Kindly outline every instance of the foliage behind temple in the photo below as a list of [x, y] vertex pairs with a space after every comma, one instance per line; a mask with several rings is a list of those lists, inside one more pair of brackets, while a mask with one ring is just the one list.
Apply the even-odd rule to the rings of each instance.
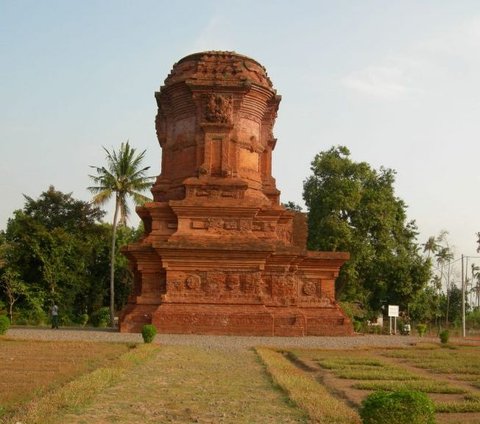
[[404, 311], [423, 290], [430, 278], [430, 260], [422, 257], [416, 241], [417, 229], [414, 221], [407, 221], [405, 203], [394, 194], [395, 171], [383, 168], [375, 170], [368, 163], [351, 161], [349, 149], [339, 146], [317, 154], [311, 165], [312, 174], [304, 181], [304, 199], [308, 209], [309, 235], [308, 248], [318, 250], [349, 251], [352, 257], [343, 267], [337, 282], [337, 289], [341, 299], [360, 302], [373, 312], [378, 312], [385, 304], [399, 304]]
[[[108, 303], [110, 225], [101, 222], [105, 212], [87, 202], [74, 199], [71, 194], [61, 193], [52, 186], [35, 200], [25, 195], [24, 209], [15, 211], [0, 239], [0, 279], [2, 283], [1, 298], [6, 305], [11, 301], [6, 294], [9, 287], [17, 290], [15, 306], [14, 322], [34, 323], [45, 322], [51, 302], [57, 302], [64, 323], [78, 322], [83, 313], [89, 314]], [[115, 277], [119, 288], [115, 302], [118, 308], [124, 305], [131, 286], [131, 277], [126, 260], [120, 253]], [[132, 241], [138, 237], [137, 232], [129, 227], [124, 226], [119, 229], [118, 246]]]

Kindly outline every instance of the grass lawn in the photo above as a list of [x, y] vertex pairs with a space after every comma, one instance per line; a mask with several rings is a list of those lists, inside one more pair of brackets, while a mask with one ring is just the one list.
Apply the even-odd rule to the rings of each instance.
[[354, 404], [358, 405], [372, 390], [381, 390], [390, 391], [402, 389], [417, 390], [428, 394], [434, 401], [437, 413], [437, 421], [443, 423], [480, 423], [480, 392], [479, 388], [480, 360], [480, 348], [473, 346], [451, 346], [444, 347], [436, 344], [408, 348], [386, 349], [373, 348], [354, 351], [350, 350], [337, 351], [331, 350], [306, 350], [296, 349], [284, 353], [294, 362], [301, 364], [320, 380]]
[[2, 423], [44, 424], [65, 423], [164, 423], [300, 423], [347, 424], [360, 423], [357, 410], [363, 398], [373, 390], [411, 389], [427, 393], [435, 401], [438, 423], [480, 423], [480, 364], [478, 347], [450, 346], [446, 348], [436, 344], [394, 349], [370, 348], [348, 350], [254, 349], [181, 346], [108, 344], [104, 343], [15, 341], [0, 337], [1, 383], [0, 400], [3, 410]]
[[0, 337], [0, 417], [9, 411], [22, 404], [70, 381], [97, 368], [106, 366], [128, 350], [128, 346], [124, 344], [77, 342], [50, 342], [11, 340], [5, 337]]
[[127, 373], [119, 383], [102, 392], [89, 407], [76, 413], [70, 413], [58, 418], [58, 423], [85, 423], [100, 422], [131, 423], [135, 422], [148, 423], [168, 422], [181, 423], [199, 422], [204, 423], [307, 423], [306, 413], [294, 406], [283, 391], [273, 386], [270, 378], [254, 352], [245, 350], [235, 350], [203, 349], [185, 346], [161, 346], [154, 358], [144, 363]]

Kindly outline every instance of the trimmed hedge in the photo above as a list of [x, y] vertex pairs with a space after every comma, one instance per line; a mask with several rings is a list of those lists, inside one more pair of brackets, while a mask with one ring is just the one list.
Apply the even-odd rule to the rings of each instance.
[[392, 392], [377, 391], [370, 394], [362, 403], [360, 413], [363, 424], [435, 424], [435, 410], [433, 402], [426, 394], [416, 391], [401, 390]]
[[443, 330], [439, 333], [439, 337], [442, 344], [447, 344], [449, 340], [450, 334], [448, 330]]
[[418, 324], [416, 327], [417, 332], [420, 337], [423, 337], [426, 333], [427, 329], [427, 325], [425, 324]]
[[142, 336], [145, 343], [151, 343], [154, 339], [157, 333], [157, 330], [155, 326], [151, 324], [147, 324], [143, 326], [142, 331]]

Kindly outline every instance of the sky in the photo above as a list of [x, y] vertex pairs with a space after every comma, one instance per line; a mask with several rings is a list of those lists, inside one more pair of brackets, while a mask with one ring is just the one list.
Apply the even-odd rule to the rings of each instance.
[[36, 198], [51, 185], [79, 199], [90, 200], [90, 165], [104, 165], [106, 155], [101, 146], [112, 150], [128, 139], [138, 151], [146, 150], [145, 164], [150, 166], [151, 175], [159, 175], [161, 150], [156, 139], [154, 125], [156, 106], [154, 97], [175, 62], [190, 53], [207, 50], [227, 50], [250, 56], [263, 64], [282, 99], [274, 131], [278, 141], [273, 158], [273, 173], [283, 200], [302, 204], [303, 181], [310, 175], [310, 163], [316, 154], [338, 144], [349, 147], [353, 161], [365, 161], [375, 168], [386, 167], [396, 170], [395, 192], [408, 206], [408, 217], [417, 222], [419, 243], [445, 229], [456, 254], [476, 256], [476, 232], [480, 231], [479, 161], [480, 155], [480, 4], [479, 0], [391, 0], [313, 0], [172, 1], [154, 0], [0, 0], [0, 229], [4, 229], [14, 210], [23, 208], [25, 195]]

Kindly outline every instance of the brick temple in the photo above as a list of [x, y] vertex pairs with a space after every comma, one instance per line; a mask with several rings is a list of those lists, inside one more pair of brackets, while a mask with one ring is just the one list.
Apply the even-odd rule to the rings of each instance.
[[137, 209], [145, 228], [145, 235], [138, 243], [129, 245], [123, 250], [131, 264], [134, 275], [134, 289], [120, 317], [120, 332], [139, 332], [145, 323], [153, 323], [160, 333], [179, 333], [292, 336], [317, 335], [352, 335], [352, 324], [335, 301], [335, 280], [342, 265], [349, 257], [347, 253], [306, 251], [307, 229], [305, 215], [288, 210], [281, 206], [275, 180], [272, 176], [272, 153], [277, 142], [272, 132], [280, 100], [263, 66], [252, 59], [232, 52], [210, 51], [189, 55], [176, 63], [155, 97], [157, 102], [156, 133], [162, 149], [161, 172], [152, 189], [153, 201]]

